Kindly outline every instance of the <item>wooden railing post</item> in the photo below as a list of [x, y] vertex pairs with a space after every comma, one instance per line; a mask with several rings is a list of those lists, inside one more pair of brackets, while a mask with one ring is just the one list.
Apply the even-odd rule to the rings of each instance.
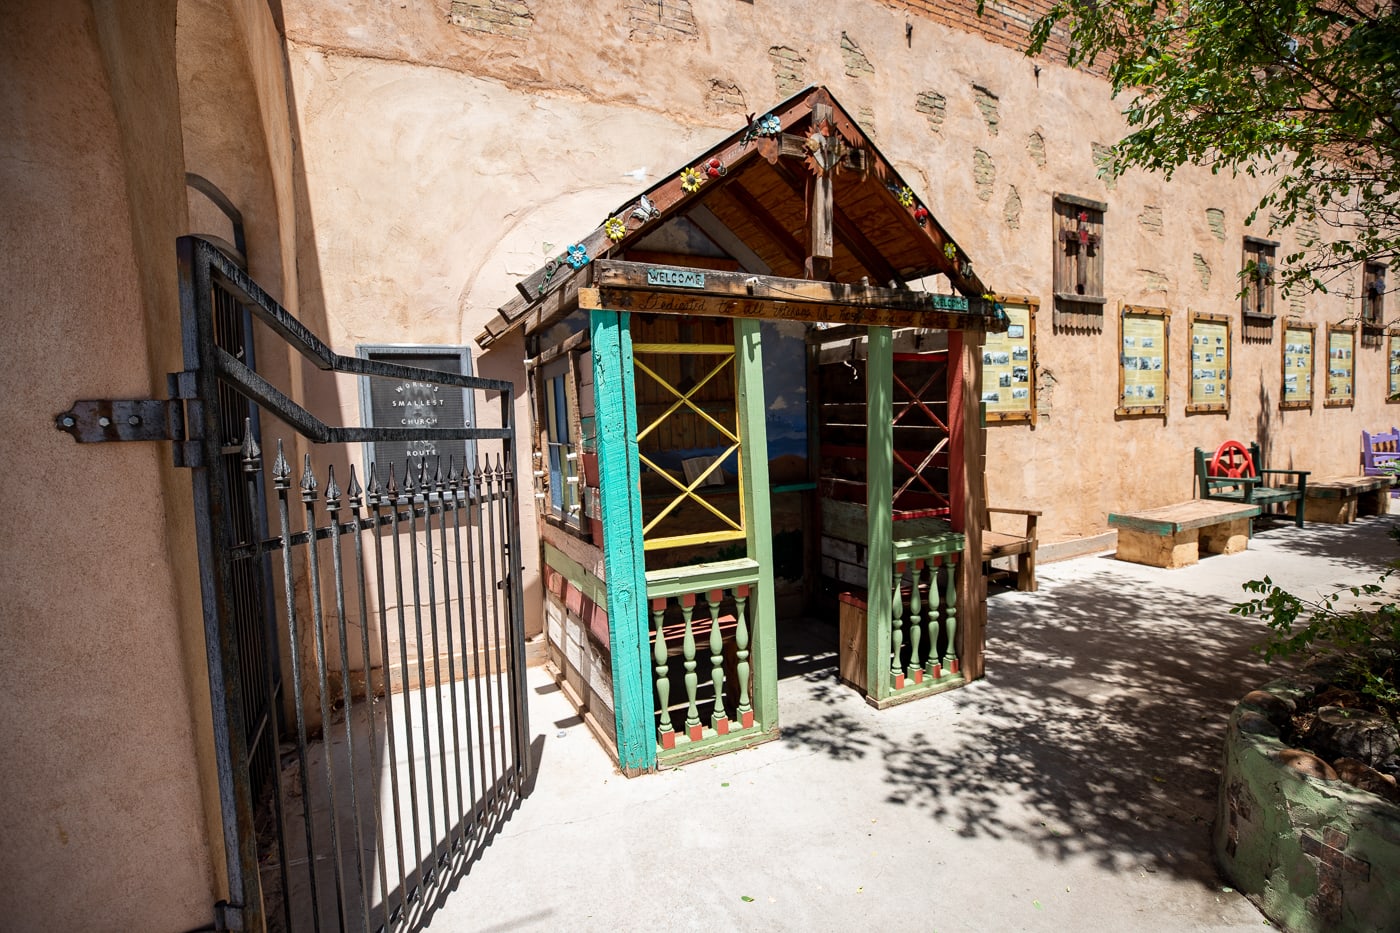
[[922, 558], [912, 561], [912, 579], [910, 605], [910, 653], [909, 662], [906, 669], [907, 677], [921, 684], [923, 669], [920, 661], [921, 621], [920, 579], [925, 562]]
[[741, 728], [750, 728], [753, 724], [753, 712], [750, 700], [749, 628], [746, 617], [746, 607], [749, 591], [748, 585], [741, 585], [734, 588], [737, 621], [735, 635], [737, 664], [736, 673], [739, 683], [739, 701], [737, 709], [741, 722]]
[[711, 621], [709, 647], [711, 656], [713, 695], [714, 697], [711, 721], [711, 726], [719, 735], [728, 734], [729, 719], [724, 704], [723, 638], [721, 633], [720, 614], [720, 607], [723, 596], [723, 590], [713, 590], [707, 595]]
[[670, 692], [668, 647], [665, 639], [664, 626], [664, 618], [668, 601], [663, 597], [652, 600], [652, 612], [655, 623], [655, 639], [653, 653], [659, 719], [658, 734], [658, 742], [665, 750], [675, 747], [675, 735], [669, 712], [669, 696]]

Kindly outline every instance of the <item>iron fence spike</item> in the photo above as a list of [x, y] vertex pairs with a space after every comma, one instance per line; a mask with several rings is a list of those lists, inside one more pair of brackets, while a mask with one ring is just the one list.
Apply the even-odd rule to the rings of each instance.
[[332, 511], [338, 511], [340, 504], [341, 490], [336, 482], [334, 472], [334, 467], [331, 463], [328, 467], [328, 480], [325, 495], [328, 509]]
[[377, 464], [371, 460], [369, 468], [369, 476], [368, 501], [370, 505], [376, 507], [379, 505], [382, 495], [382, 489], [378, 480], [377, 473]]
[[361, 496], [363, 491], [357, 478], [355, 465], [351, 464], [349, 468], [349, 482], [346, 492], [349, 503], [352, 508], [358, 510], [361, 504]]
[[395, 465], [391, 462], [389, 465], [389, 470], [386, 488], [386, 493], [391, 502], [397, 501], [398, 495], [398, 488], [395, 475]]
[[244, 417], [244, 434], [241, 452], [244, 471], [250, 473], [260, 471], [262, 467], [261, 458], [261, 450], [254, 436], [250, 417]]
[[460, 479], [460, 475], [457, 470], [455, 462], [455, 455], [449, 455], [449, 460], [448, 483], [451, 489], [456, 490]]
[[303, 493], [303, 501], [308, 502], [313, 502], [315, 498], [315, 493], [318, 487], [312, 468], [311, 455], [308, 453], [304, 455], [304, 463], [302, 480], [300, 485]]
[[277, 442], [277, 454], [273, 468], [273, 477], [276, 488], [285, 489], [289, 487], [290, 483], [291, 467], [284, 454], [283, 441], [279, 438]]
[[411, 499], [414, 493], [413, 472], [411, 460], [406, 459], [402, 487], [403, 494], [407, 497]]
[[444, 482], [442, 470], [441, 456], [437, 455], [435, 464], [434, 485], [437, 490], [441, 491], [444, 486]]

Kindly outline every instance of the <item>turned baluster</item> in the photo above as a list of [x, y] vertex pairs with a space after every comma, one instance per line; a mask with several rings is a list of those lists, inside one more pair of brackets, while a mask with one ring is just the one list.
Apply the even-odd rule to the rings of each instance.
[[652, 600], [652, 610], [656, 634], [653, 653], [659, 719], [658, 740], [663, 748], [669, 749], [675, 747], [675, 735], [671, 720], [669, 708], [669, 695], [670, 691], [669, 676], [668, 651], [664, 631], [664, 618], [668, 600], [663, 597]]
[[720, 736], [728, 733], [729, 718], [724, 705], [723, 639], [721, 632], [720, 607], [723, 596], [723, 590], [712, 590], [707, 597], [711, 621], [709, 647], [711, 656], [713, 693], [714, 701], [711, 722], [712, 727]]
[[945, 599], [947, 619], [947, 631], [946, 654], [949, 658], [949, 666], [950, 672], [955, 674], [959, 672], [960, 664], [956, 648], [957, 620], [957, 606], [956, 583], [958, 574], [955, 555], [950, 555], [947, 559], [947, 566], [948, 574]]
[[901, 585], [905, 563], [896, 563], [893, 578], [892, 614], [891, 623], [891, 677], [894, 690], [902, 689], [904, 685], [904, 675], [901, 665], [901, 657], [903, 642], [903, 619], [904, 611]]
[[685, 674], [684, 681], [687, 697], [687, 714], [685, 720], [685, 726], [688, 737], [693, 741], [699, 741], [703, 734], [696, 701], [698, 678], [696, 671], [696, 645], [693, 629], [693, 615], [697, 597], [693, 594], [687, 593], [680, 596], [684, 625], [683, 652]]
[[935, 559], [928, 562], [929, 575], [928, 598], [928, 639], [929, 643], [926, 669], [930, 677], [935, 680], [942, 676], [942, 657], [940, 653], [939, 644], [941, 628], [940, 623], [940, 610], [942, 597], [939, 580], [939, 564]]
[[922, 680], [922, 667], [920, 661], [920, 645], [922, 630], [920, 623], [921, 615], [920, 580], [925, 562], [921, 559], [916, 559], [912, 564], [912, 579], [910, 603], [910, 653], [909, 662], [906, 668], [907, 678], [919, 684]]
[[735, 635], [737, 664], [736, 670], [739, 686], [739, 700], [737, 711], [741, 720], [742, 729], [753, 726], [753, 713], [750, 700], [749, 685], [750, 670], [749, 659], [749, 630], [746, 618], [745, 608], [749, 592], [749, 585], [741, 585], [734, 588], [737, 622]]

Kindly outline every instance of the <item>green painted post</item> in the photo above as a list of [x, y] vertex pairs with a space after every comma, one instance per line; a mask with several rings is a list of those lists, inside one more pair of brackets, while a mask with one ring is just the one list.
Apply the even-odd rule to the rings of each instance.
[[957, 603], [956, 586], [959, 574], [956, 555], [950, 554], [947, 558], [949, 569], [946, 594], [947, 630], [947, 652], [951, 659], [949, 666], [951, 673], [958, 673], [960, 669], [960, 662], [957, 653]]
[[749, 654], [749, 630], [746, 615], [746, 605], [750, 588], [746, 585], [735, 587], [736, 615], [736, 630], [735, 635], [737, 664], [736, 668], [739, 690], [739, 698], [737, 710], [740, 720], [740, 728], [749, 728], [752, 724], [753, 712], [750, 700], [749, 677], [750, 673]]
[[664, 598], [653, 599], [653, 608], [654, 626], [656, 634], [654, 643], [655, 679], [659, 723], [658, 728], [658, 740], [664, 748], [674, 747], [674, 733], [669, 710], [669, 698], [670, 694], [668, 649], [664, 632], [664, 617], [668, 599]]
[[756, 675], [754, 698], [757, 723], [764, 730], [775, 728], [778, 722], [776, 629], [766, 421], [762, 368], [763, 362], [759, 322], [754, 320], [736, 320], [734, 325], [738, 371], [739, 431], [741, 442], [743, 496], [746, 506], [746, 541], [748, 556], [759, 565], [759, 577], [749, 600], [753, 610], [751, 659]]
[[687, 593], [680, 597], [684, 622], [683, 650], [684, 676], [684, 685], [687, 697], [687, 710], [684, 725], [688, 737], [694, 742], [701, 739], [701, 723], [698, 712], [697, 701], [698, 680], [696, 654], [696, 643], [693, 632], [693, 617], [696, 600], [696, 595]]
[[892, 576], [891, 603], [891, 647], [890, 676], [896, 690], [902, 686], [901, 654], [903, 645], [903, 619], [904, 611], [902, 595], [902, 579], [905, 567], [902, 562], [895, 565]]
[[887, 327], [869, 327], [868, 331], [867, 388], [867, 462], [866, 466], [867, 512], [867, 690], [875, 700], [884, 700], [891, 692], [891, 628], [878, 620], [890, 620], [893, 609], [889, 582], [893, 557], [892, 531], [893, 435], [893, 364], [892, 331]]
[[920, 579], [922, 575], [924, 563], [923, 559], [917, 559], [912, 562], [910, 614], [910, 652], [909, 663], [906, 669], [907, 676], [910, 681], [917, 680], [916, 673], [921, 670], [920, 647], [922, 628], [920, 624], [921, 618]]
[[942, 629], [941, 617], [942, 603], [942, 595], [939, 572], [939, 563], [934, 559], [930, 559], [929, 564], [928, 640], [929, 644], [925, 670], [932, 679], [937, 680], [941, 675], [942, 658], [939, 652], [939, 640]]
[[712, 590], [707, 599], [711, 620], [709, 647], [711, 658], [711, 679], [714, 697], [711, 724], [712, 728], [723, 735], [729, 717], [724, 705], [723, 641], [720, 620], [720, 604], [723, 597], [723, 590]]
[[600, 507], [604, 533], [604, 553], [618, 760], [625, 774], [655, 769], [656, 757], [647, 600], [643, 546], [632, 349], [628, 313], [594, 309], [589, 318], [594, 370], [597, 442], [600, 478]]

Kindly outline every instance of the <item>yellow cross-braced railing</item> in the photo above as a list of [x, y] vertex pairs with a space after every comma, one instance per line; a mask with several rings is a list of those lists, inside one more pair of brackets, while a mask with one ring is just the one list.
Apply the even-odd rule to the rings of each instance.
[[[684, 409], [692, 412], [712, 426], [730, 445], [691, 481], [683, 482], [639, 451], [639, 461], [679, 490], [674, 498], [643, 526], [644, 550], [651, 550], [717, 542], [744, 538], [746, 508], [741, 490], [739, 500], [739, 518], [737, 522], [704, 498], [698, 491], [711, 475], [732, 455], [739, 453], [742, 446], [737, 424], [732, 428], [723, 424], [697, 402], [695, 395], [729, 368], [733, 379], [734, 346], [727, 344], [637, 344], [633, 346], [636, 371], [647, 375], [674, 398], [665, 410], [638, 431], [638, 444], [659, 428], [666, 419]], [[718, 356], [719, 360], [690, 388], [682, 390], [638, 358], [644, 354], [663, 354], [677, 356]], [[653, 532], [665, 518], [687, 502], [698, 504], [718, 519], [722, 526], [717, 530], [652, 538]], [[742, 472], [742, 455], [739, 459]]]

